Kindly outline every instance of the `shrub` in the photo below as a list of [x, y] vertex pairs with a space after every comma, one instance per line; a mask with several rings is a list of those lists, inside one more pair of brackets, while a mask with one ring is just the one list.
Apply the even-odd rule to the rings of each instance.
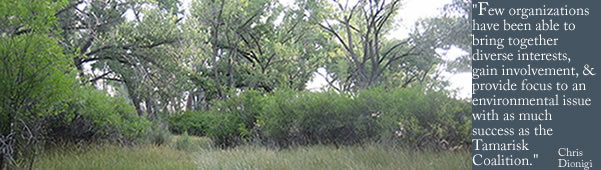
[[169, 127], [172, 132], [176, 134], [182, 134], [183, 132], [187, 132], [191, 135], [202, 136], [206, 134], [206, 130], [208, 126], [209, 113], [205, 112], [197, 111], [185, 111], [185, 112], [178, 114], [169, 118]]
[[150, 141], [149, 142], [154, 145], [161, 146], [159, 145], [169, 144], [169, 140], [171, 136], [167, 128], [167, 124], [161, 121], [153, 121], [152, 124], [153, 124], [149, 130], [148, 134], [147, 132], [147, 137], [145, 141], [146, 142]]
[[470, 117], [471, 109], [469, 102], [455, 99], [440, 91], [426, 91], [418, 88], [400, 89], [384, 89], [377, 88], [361, 91], [355, 95], [343, 94], [330, 91], [322, 92], [297, 92], [290, 90], [277, 90], [267, 97], [264, 111], [258, 117], [264, 141], [279, 146], [286, 146], [294, 144], [302, 144], [328, 143], [339, 144], [356, 144], [368, 141], [395, 142], [407, 145], [422, 147], [446, 148], [459, 145], [468, 144], [470, 139], [469, 132], [471, 125]]
[[175, 148], [179, 150], [188, 150], [186, 149], [190, 148], [190, 138], [187, 132], [188, 131], [184, 131], [181, 136], [177, 138], [175, 145]]
[[469, 130], [471, 127], [471, 104], [466, 101], [455, 99], [440, 91], [424, 90], [417, 88], [411, 88], [407, 89], [373, 89], [362, 91], [357, 95], [356, 99], [357, 103], [371, 112], [376, 111], [380, 111], [383, 125], [385, 126], [380, 133], [381, 139], [390, 139], [399, 140], [407, 144], [422, 147], [447, 147], [465, 144], [470, 142]]
[[143, 137], [147, 132], [150, 122], [143, 117], [138, 116], [133, 106], [129, 105], [127, 99], [120, 97], [110, 97], [104, 92], [91, 88], [81, 88], [76, 90], [78, 95], [72, 97], [65, 105], [66, 111], [56, 115], [50, 115], [45, 118], [46, 122], [47, 136], [55, 140], [64, 140], [68, 141], [79, 140], [92, 140], [106, 138], [117, 139], [134, 140]]
[[238, 95], [231, 97], [227, 100], [218, 102], [208, 113], [206, 117], [208, 121], [207, 136], [211, 137], [216, 145], [223, 147], [233, 146], [251, 140], [256, 133], [254, 129], [257, 115], [263, 111], [264, 101], [264, 97], [260, 91], [249, 90]]
[[265, 139], [270, 143], [280, 146], [287, 146], [293, 144], [314, 144], [318, 143], [349, 144], [359, 143], [366, 140], [376, 137], [377, 133], [375, 133], [380, 127], [376, 119], [371, 118], [369, 113], [356, 102], [351, 95], [345, 94], [341, 94], [331, 91], [319, 93], [309, 92], [297, 92], [286, 90], [275, 91], [270, 98], [266, 109], [260, 116], [259, 121], [263, 131]]
[[[293, 90], [279, 89], [265, 95], [255, 91], [247, 91], [218, 103], [210, 111], [202, 113], [203, 117], [194, 117], [195, 122], [205, 122], [204, 126], [186, 126], [189, 128], [177, 128], [182, 130], [206, 127], [205, 131], [207, 136], [211, 137], [216, 144], [223, 147], [232, 146], [251, 141], [282, 147], [293, 145], [327, 144], [344, 145], [358, 144], [366, 142], [391, 142], [410, 146], [442, 149], [470, 143], [469, 130], [471, 126], [471, 106], [469, 102], [449, 97], [445, 92], [419, 89], [420, 88], [398, 89], [382, 89], [376, 88], [361, 91], [356, 94], [347, 94], [330, 91], [322, 92], [298, 92]], [[175, 125], [188, 123], [173, 121]], [[187, 120], [182, 118], [172, 120]]]

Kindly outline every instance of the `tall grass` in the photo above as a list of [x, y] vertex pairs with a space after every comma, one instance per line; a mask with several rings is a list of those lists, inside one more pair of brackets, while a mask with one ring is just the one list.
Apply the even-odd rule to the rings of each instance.
[[49, 169], [72, 170], [87, 169], [91, 170], [98, 169], [196, 169], [197, 165], [193, 161], [191, 156], [187, 154], [169, 146], [160, 146], [147, 144], [131, 147], [124, 147], [112, 145], [106, 145], [90, 146], [79, 149], [65, 148], [48, 152], [43, 155], [40, 160], [36, 161], [35, 169]]
[[123, 147], [112, 145], [96, 145], [87, 147], [58, 149], [47, 152], [36, 163], [35, 168], [40, 169], [400, 169], [404, 170], [441, 169], [471, 169], [470, 151], [446, 152], [416, 151], [409, 149], [394, 148], [384, 145], [373, 144], [362, 146], [354, 146], [337, 148], [333, 146], [321, 145], [292, 147], [288, 149], [276, 150], [258, 146], [244, 146], [228, 149], [213, 148], [208, 138], [190, 136], [185, 147], [181, 142], [177, 144], [181, 137], [172, 138], [169, 145], [158, 146], [150, 144], [145, 144], [132, 147]]
[[356, 146], [345, 148], [337, 148], [333, 146], [305, 146], [277, 151], [268, 149], [264, 147], [245, 146], [227, 150], [215, 150], [199, 154], [195, 156], [200, 169], [397, 169], [408, 170], [443, 169], [450, 170], [455, 169], [460, 170], [467, 169], [471, 169], [471, 165], [470, 158], [471, 154], [467, 151], [453, 152], [443, 152], [413, 151], [405, 149], [395, 149], [385, 146], [369, 145], [365, 147]]

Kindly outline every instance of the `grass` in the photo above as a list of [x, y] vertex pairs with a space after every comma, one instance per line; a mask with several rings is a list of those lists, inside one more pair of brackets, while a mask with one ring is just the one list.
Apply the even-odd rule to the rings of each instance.
[[278, 151], [271, 150], [261, 147], [246, 146], [233, 149], [212, 151], [196, 155], [196, 159], [200, 169], [401, 169], [405, 170], [440, 169], [471, 169], [470, 153], [466, 151], [462, 152], [412, 152], [404, 150], [392, 149], [388, 147], [369, 146], [365, 147], [351, 147], [343, 149], [337, 149], [332, 146], [322, 146], [300, 147]]
[[144, 144], [125, 148], [112, 145], [99, 145], [76, 149], [60, 149], [45, 153], [36, 163], [35, 167], [39, 169], [400, 169], [404, 170], [423, 169], [471, 169], [470, 151], [446, 152], [411, 151], [406, 149], [395, 149], [387, 146], [371, 145], [362, 147], [355, 146], [338, 149], [332, 146], [306, 146], [276, 151], [265, 147], [251, 146], [245, 146], [229, 149], [212, 148], [208, 139], [190, 136], [185, 147], [177, 144], [181, 137], [170, 139], [171, 144], [159, 146]]
[[71, 170], [88, 169], [92, 170], [97, 169], [193, 169], [198, 168], [191, 156], [174, 148], [168, 146], [142, 145], [127, 148], [111, 145], [102, 146], [91, 146], [77, 150], [61, 149], [46, 153], [38, 160], [34, 166], [37, 169], [44, 169]]

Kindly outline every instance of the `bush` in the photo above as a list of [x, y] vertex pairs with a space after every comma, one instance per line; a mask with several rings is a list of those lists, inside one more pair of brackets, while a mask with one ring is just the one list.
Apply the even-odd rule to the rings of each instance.
[[169, 118], [169, 127], [171, 131], [176, 134], [182, 134], [187, 131], [190, 135], [201, 136], [205, 135], [208, 127], [208, 122], [209, 116], [207, 112], [195, 111], [185, 111], [185, 112], [178, 114]]
[[181, 136], [177, 138], [175, 145], [175, 148], [179, 150], [188, 150], [186, 149], [190, 148], [191, 143], [190, 142], [190, 138], [187, 132], [185, 130], [184, 132]]
[[134, 140], [143, 137], [147, 132], [150, 122], [143, 117], [138, 116], [134, 107], [130, 105], [126, 99], [121, 97], [110, 97], [105, 92], [90, 88], [77, 89], [77, 95], [72, 97], [65, 105], [66, 111], [56, 115], [47, 116], [45, 119], [47, 123], [46, 127], [47, 131], [47, 136], [55, 140], [64, 140], [68, 141], [106, 139], [117, 139]]
[[470, 143], [469, 129], [471, 128], [471, 106], [469, 102], [449, 97], [445, 92], [424, 90], [418, 88], [400, 89], [381, 89], [377, 88], [361, 91], [355, 95], [338, 93], [333, 91], [319, 92], [299, 92], [292, 90], [280, 89], [264, 95], [256, 91], [247, 91], [218, 103], [207, 112], [195, 112], [185, 113], [180, 117], [175, 117], [172, 121], [173, 128], [181, 132], [192, 129], [205, 132], [218, 146], [225, 147], [232, 146], [251, 141], [282, 147], [293, 145], [327, 144], [344, 145], [358, 144], [366, 142], [391, 142], [409, 146], [442, 149], [463, 145]]
[[361, 91], [355, 95], [341, 94], [332, 91], [322, 92], [297, 92], [289, 90], [277, 90], [267, 97], [264, 112], [258, 117], [264, 142], [281, 146], [286, 146], [297, 144], [331, 143], [336, 144], [355, 144], [369, 141], [392, 142], [418, 147], [423, 147], [443, 149], [470, 143], [469, 130], [471, 126], [471, 120], [469, 116], [471, 112], [471, 106], [469, 102], [451, 98], [446, 93], [438, 91], [426, 91], [418, 88], [400, 89], [381, 89], [377, 88]]
[[261, 92], [252, 90], [247, 91], [223, 101], [218, 102], [207, 114], [208, 128], [206, 129], [207, 135], [212, 138], [215, 144], [221, 147], [225, 147], [234, 146], [250, 140], [256, 134], [255, 124], [257, 116], [263, 111], [264, 103], [264, 97]]
[[280, 146], [287, 146], [293, 144], [314, 144], [318, 143], [351, 144], [358, 143], [376, 136], [375, 132], [379, 127], [375, 119], [369, 118], [369, 113], [362, 109], [350, 95], [331, 92], [316, 93], [310, 92], [297, 92], [286, 90], [274, 92], [270, 98], [266, 108], [259, 118], [264, 135], [268, 142]]
[[158, 120], [154, 120], [156, 121], [153, 121], [151, 126], [146, 134], [147, 137], [145, 138], [144, 142], [149, 142], [154, 145], [160, 146], [165, 144], [169, 144], [169, 139], [170, 139], [172, 135], [171, 134], [167, 128], [167, 124], [165, 122]]
[[217, 146], [224, 147], [234, 146], [250, 140], [257, 133], [253, 130], [255, 125], [257, 115], [263, 110], [263, 95], [260, 91], [248, 90], [248, 91], [235, 95], [224, 101], [219, 101], [208, 111], [187, 111], [174, 116], [170, 117], [169, 122], [171, 131], [178, 134], [182, 134], [185, 132], [192, 135], [200, 136], [205, 135], [210, 137]]
[[471, 141], [469, 133], [471, 126], [471, 105], [469, 102], [452, 98], [444, 92], [428, 90], [427, 91], [417, 88], [411, 88], [407, 89], [371, 89], [360, 92], [356, 97], [356, 101], [369, 111], [372, 112], [377, 111], [381, 113], [380, 117], [385, 126], [380, 133], [381, 139], [391, 139], [398, 140], [404, 143], [420, 147], [450, 147], [460, 145], [467, 144]]

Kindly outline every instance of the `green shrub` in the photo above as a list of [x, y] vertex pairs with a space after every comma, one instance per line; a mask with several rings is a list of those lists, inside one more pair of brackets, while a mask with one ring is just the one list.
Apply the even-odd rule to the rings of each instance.
[[195, 111], [186, 111], [180, 114], [170, 117], [169, 122], [169, 127], [172, 132], [176, 134], [182, 134], [183, 132], [187, 132], [191, 135], [202, 136], [206, 134], [206, 130], [208, 126], [209, 113], [205, 112]]
[[147, 134], [146, 142], [150, 142], [151, 144], [159, 146], [167, 144], [169, 144], [169, 140], [172, 135], [170, 133], [166, 128], [164, 123], [160, 121], [152, 121], [153, 124]]
[[150, 122], [143, 117], [138, 116], [134, 107], [130, 105], [126, 99], [122, 97], [112, 97], [102, 91], [91, 88], [76, 89], [77, 93], [64, 106], [66, 111], [56, 115], [51, 115], [46, 117], [48, 137], [59, 140], [92, 140], [104, 138], [132, 140], [138, 139], [144, 136], [147, 132]]
[[452, 98], [445, 93], [440, 91], [424, 90], [417, 88], [410, 88], [408, 89], [373, 89], [362, 91], [356, 96], [356, 101], [371, 112], [378, 111], [381, 113], [380, 119], [385, 127], [380, 132], [380, 136], [384, 139], [391, 139], [403, 141], [404, 143], [419, 146], [429, 144], [427, 147], [454, 146], [465, 144], [470, 142], [469, 130], [471, 127], [471, 105], [469, 102]]
[[359, 143], [377, 136], [376, 130], [381, 128], [376, 119], [371, 118], [369, 113], [356, 102], [351, 95], [345, 94], [341, 94], [331, 91], [319, 93], [311, 92], [297, 92], [286, 90], [281, 90], [273, 93], [265, 110], [260, 116], [259, 121], [262, 128], [265, 139], [270, 143], [280, 146], [287, 146], [293, 144], [312, 144], [321, 143], [350, 144]]
[[175, 148], [179, 150], [185, 150], [189, 149], [191, 144], [190, 142], [190, 138], [187, 132], [188, 131], [184, 131], [184, 132], [181, 136], [177, 138], [175, 145]]
[[409, 146], [436, 148], [447, 148], [466, 144], [470, 142], [469, 130], [471, 126], [471, 106], [469, 102], [449, 97], [445, 92], [424, 90], [418, 88], [400, 89], [376, 89], [362, 90], [356, 94], [343, 94], [332, 91], [320, 92], [298, 92], [293, 90], [279, 89], [264, 95], [256, 91], [243, 92], [224, 101], [219, 102], [207, 112], [197, 113], [191, 112], [172, 119], [174, 127], [180, 131], [200, 129], [204, 128], [206, 135], [212, 138], [215, 144], [222, 147], [232, 146], [251, 141], [282, 147], [293, 145], [332, 144], [340, 144], [347, 145], [368, 142], [391, 142]]
[[208, 123], [207, 122], [208, 127], [206, 130], [208, 136], [212, 138], [215, 144], [221, 147], [227, 147], [236, 145], [251, 140], [256, 133], [255, 128], [256, 117], [263, 111], [264, 101], [264, 96], [260, 91], [248, 90], [238, 95], [229, 98], [229, 99], [217, 103], [206, 116]]
[[450, 147], [469, 143], [470, 137], [468, 132], [471, 127], [470, 115], [471, 109], [469, 102], [452, 98], [443, 92], [435, 91], [426, 91], [418, 88], [402, 89], [381, 89], [377, 88], [361, 91], [355, 95], [343, 94], [330, 91], [324, 92], [297, 92], [290, 90], [277, 90], [267, 97], [264, 112], [258, 116], [258, 120], [264, 140], [268, 143], [283, 146], [298, 144], [302, 145], [320, 143], [349, 144], [362, 143], [368, 141], [393, 142], [420, 147], [432, 147], [439, 148]]
[[260, 91], [249, 90], [239, 94], [236, 94], [224, 101], [219, 101], [208, 111], [187, 111], [177, 115], [173, 116], [169, 119], [170, 129], [172, 132], [180, 134], [186, 132], [192, 135], [200, 136], [204, 135], [209, 136], [213, 140], [215, 144], [221, 147], [227, 147], [237, 145], [250, 140], [255, 133], [254, 128], [257, 116], [263, 109], [263, 95]]

